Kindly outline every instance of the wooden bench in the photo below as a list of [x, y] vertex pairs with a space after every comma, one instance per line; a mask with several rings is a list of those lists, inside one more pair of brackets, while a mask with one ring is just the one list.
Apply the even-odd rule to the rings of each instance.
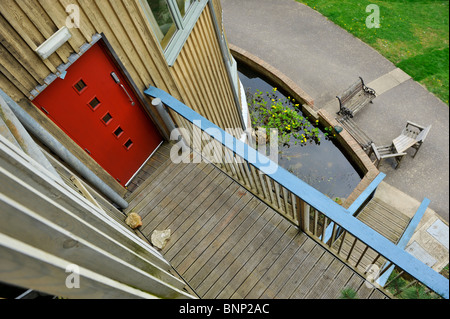
[[344, 116], [342, 117], [336, 118], [336, 119], [342, 126], [358, 143], [363, 149], [363, 150], [367, 152], [370, 148], [373, 142], [373, 140], [355, 123], [356, 122], [349, 117], [351, 116]]
[[366, 86], [361, 76], [358, 80], [340, 96], [335, 97], [339, 100], [340, 105], [340, 109], [338, 115], [348, 116], [352, 118], [355, 114], [368, 104], [373, 102], [372, 101], [376, 96], [376, 91]]

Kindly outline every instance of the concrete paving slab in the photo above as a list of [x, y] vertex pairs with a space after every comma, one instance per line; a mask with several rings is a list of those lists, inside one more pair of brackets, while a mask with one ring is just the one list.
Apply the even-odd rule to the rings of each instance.
[[449, 227], [440, 220], [438, 220], [433, 223], [433, 225], [428, 228], [427, 231], [434, 238], [438, 241], [445, 247], [449, 250]]
[[412, 244], [408, 246], [405, 250], [409, 253], [417, 258], [430, 267], [433, 267], [436, 263], [436, 259], [435, 259], [425, 250], [416, 242], [413, 242]]
[[398, 68], [384, 75], [368, 84], [367, 86], [375, 90], [378, 96], [386, 92], [404, 82], [412, 78], [400, 69]]
[[445, 237], [434, 236], [427, 231], [434, 223], [438, 222], [442, 222], [443, 231], [447, 233], [447, 239], [449, 229], [447, 224], [444, 223], [436, 213], [432, 210], [428, 209], [425, 214], [418, 226], [415, 232], [409, 242], [407, 247], [408, 247], [415, 242], [433, 258], [437, 262], [431, 267], [435, 270], [439, 272], [447, 265], [449, 264], [449, 254], [448, 243], [447, 247], [441, 242], [445, 241]]

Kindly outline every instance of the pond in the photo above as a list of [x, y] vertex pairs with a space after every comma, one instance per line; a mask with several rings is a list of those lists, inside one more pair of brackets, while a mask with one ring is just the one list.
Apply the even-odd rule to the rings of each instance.
[[[333, 199], [339, 198], [344, 199], [350, 195], [361, 181], [363, 175], [351, 163], [328, 128], [322, 127], [318, 123], [311, 119], [309, 119], [313, 127], [308, 128], [309, 132], [314, 132], [315, 137], [307, 140], [300, 136], [300, 140], [296, 138], [291, 138], [279, 144], [279, 149], [278, 164], [310, 185], [322, 193]], [[277, 89], [277, 85], [265, 79], [251, 69], [244, 65], [239, 64], [238, 69], [239, 77], [247, 94], [247, 98], [250, 103], [249, 110], [250, 114], [256, 115], [254, 104], [251, 99], [262, 95], [268, 98], [274, 105], [277, 101], [291, 101], [289, 96], [281, 90]], [[293, 105], [299, 118], [306, 118], [301, 111], [301, 105], [295, 108], [295, 101], [289, 105]], [[281, 102], [277, 103], [281, 106]]]

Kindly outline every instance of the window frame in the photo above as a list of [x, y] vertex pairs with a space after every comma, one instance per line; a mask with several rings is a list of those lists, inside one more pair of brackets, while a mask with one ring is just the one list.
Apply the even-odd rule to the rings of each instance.
[[[191, 0], [191, 4], [183, 18], [179, 9], [176, 0], [165, 0], [167, 3], [175, 25], [177, 29], [165, 49], [163, 48], [159, 40], [158, 43], [164, 55], [169, 66], [173, 66], [175, 62], [190, 34], [193, 28], [207, 4], [209, 0]], [[140, 0], [141, 5], [143, 8], [153, 32], [155, 32], [153, 29], [160, 26], [153, 25], [152, 20], [148, 17], [152, 10], [146, 0]]]

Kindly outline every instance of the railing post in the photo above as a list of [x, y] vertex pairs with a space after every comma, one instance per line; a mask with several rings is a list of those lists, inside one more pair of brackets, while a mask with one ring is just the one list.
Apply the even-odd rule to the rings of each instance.
[[152, 101], [152, 105], [156, 108], [163, 121], [165, 125], [169, 131], [169, 135], [171, 139], [172, 138], [172, 134], [176, 134], [174, 135], [177, 136], [181, 137], [180, 141], [181, 145], [183, 151], [190, 151], [190, 149], [186, 144], [183, 137], [175, 124], [170, 116], [169, 112], [167, 110], [160, 99], [155, 97]]
[[302, 230], [307, 233], [310, 233], [310, 222], [309, 224], [310, 211], [311, 207], [305, 202], [306, 201], [300, 200], [300, 215], [302, 216], [301, 221], [302, 219], [301, 228]]

